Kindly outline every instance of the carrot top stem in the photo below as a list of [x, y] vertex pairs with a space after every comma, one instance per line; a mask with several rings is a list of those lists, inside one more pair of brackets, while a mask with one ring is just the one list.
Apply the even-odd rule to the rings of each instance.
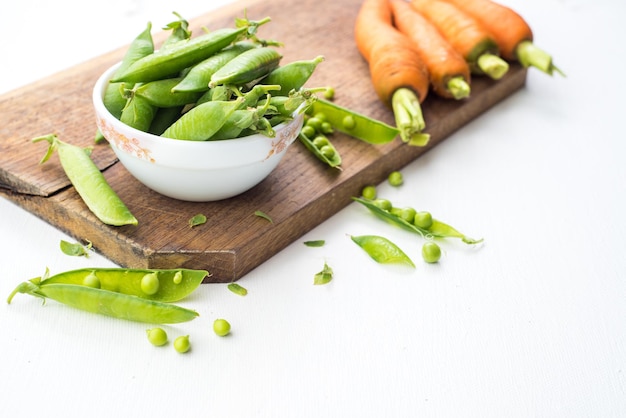
[[508, 72], [509, 66], [507, 62], [497, 55], [489, 53], [484, 53], [478, 57], [477, 64], [481, 71], [493, 79], [497, 80], [501, 78]]
[[405, 88], [399, 88], [394, 93], [392, 97], [392, 107], [394, 114], [396, 125], [400, 132], [401, 139], [410, 145], [419, 146], [425, 146], [431, 137], [427, 134], [421, 132], [425, 127], [425, 123], [422, 111], [418, 97], [411, 89]]
[[447, 83], [447, 88], [449, 92], [453, 95], [454, 99], [459, 100], [468, 97], [470, 94], [470, 86], [462, 76], [457, 76], [450, 79]]
[[531, 41], [527, 40], [519, 43], [516, 48], [516, 52], [519, 62], [525, 67], [533, 66], [547, 74], [551, 75], [555, 72], [559, 73], [561, 76], [565, 77], [565, 74], [553, 64], [552, 57], [546, 52], [539, 48]]

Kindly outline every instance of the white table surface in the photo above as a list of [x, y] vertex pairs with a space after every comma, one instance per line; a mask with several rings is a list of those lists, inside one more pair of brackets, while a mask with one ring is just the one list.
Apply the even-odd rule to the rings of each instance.
[[[234, 295], [222, 284], [204, 285], [182, 305], [200, 311], [200, 317], [190, 323], [165, 327], [171, 338], [189, 333], [193, 351], [181, 356], [172, 347], [154, 348], [145, 340], [145, 325], [84, 313], [50, 301], [44, 306], [31, 296], [17, 295], [12, 304], [0, 303], [0, 409], [3, 417], [63, 416], [68, 417], [178, 416], [244, 417], [626, 417], [626, 139], [624, 132], [626, 85], [623, 79], [626, 3], [608, 0], [505, 0], [532, 23], [537, 44], [551, 52], [568, 78], [550, 77], [530, 69], [527, 86], [403, 169], [405, 184], [397, 189], [381, 183], [378, 193], [398, 204], [427, 210], [473, 237], [485, 237], [485, 243], [475, 249], [449, 240], [441, 244], [446, 254], [436, 266], [420, 261], [421, 238], [381, 223], [354, 203], [239, 280], [250, 292], [245, 298]], [[121, 1], [95, 2], [22, 0], [3, 5], [0, 92], [6, 92], [126, 44], [150, 19], [157, 30], [172, 19], [173, 9], [192, 19], [228, 1]], [[115, 265], [94, 252], [89, 258], [68, 257], [59, 251], [59, 240], [71, 238], [7, 200], [0, 197], [0, 294], [4, 299], [18, 283], [44, 273], [46, 266], [54, 273], [82, 267]], [[381, 234], [402, 247], [417, 262], [416, 270], [377, 265], [346, 235]], [[335, 270], [334, 280], [326, 286], [313, 286], [313, 276], [326, 262]], [[230, 320], [234, 331], [227, 339], [214, 336], [211, 326], [217, 316]], [[303, 240], [326, 239], [322, 249], [305, 247]]]

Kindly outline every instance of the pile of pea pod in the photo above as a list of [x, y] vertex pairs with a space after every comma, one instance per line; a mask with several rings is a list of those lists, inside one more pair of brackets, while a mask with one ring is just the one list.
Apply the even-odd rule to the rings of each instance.
[[47, 270], [45, 275], [20, 283], [8, 297], [7, 302], [11, 303], [14, 296], [18, 293], [28, 294], [45, 300], [49, 298], [69, 306], [85, 311], [132, 321], [159, 324], [170, 324], [190, 321], [198, 316], [197, 312], [171, 303], [181, 300], [197, 289], [207, 275], [208, 271], [185, 269], [134, 269], [112, 268], [89, 268], [73, 270], [50, 276]]
[[236, 18], [235, 27], [219, 28], [193, 37], [186, 20], [177, 15], [179, 19], [164, 27], [171, 32], [159, 49], [155, 51], [150, 24], [130, 44], [120, 64], [116, 69], [103, 95], [104, 104], [111, 114], [126, 124], [140, 130], [168, 138], [199, 141], [232, 139], [256, 133], [273, 136], [275, 126], [293, 118], [294, 111], [304, 111], [311, 98], [311, 94], [298, 93], [324, 57], [318, 56], [310, 60], [294, 61], [281, 66], [282, 55], [277, 47], [282, 45], [278, 42], [259, 39], [256, 35], [258, 27], [270, 21], [269, 17], [256, 21]]

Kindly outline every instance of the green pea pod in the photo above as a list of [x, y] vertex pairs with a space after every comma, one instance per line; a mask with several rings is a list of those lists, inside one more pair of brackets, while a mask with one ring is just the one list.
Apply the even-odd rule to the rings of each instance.
[[238, 20], [238, 28], [221, 28], [204, 34], [186, 41], [178, 42], [165, 49], [157, 51], [135, 62], [121, 74], [113, 77], [112, 82], [147, 82], [169, 77], [204, 60], [232, 43], [244, 38], [249, 38], [253, 36], [259, 26], [270, 21], [269, 16], [259, 21]]
[[276, 49], [269, 47], [260, 47], [245, 51], [228, 62], [212, 75], [209, 83], [209, 87], [214, 87], [218, 85], [234, 85], [239, 86], [254, 81], [267, 75], [278, 66], [282, 56]]
[[209, 89], [209, 83], [212, 75], [228, 62], [247, 50], [257, 47], [251, 42], [241, 42], [226, 48], [193, 66], [181, 81], [172, 88], [172, 92], [203, 92]]
[[176, 78], [162, 79], [144, 83], [135, 88], [132, 94], [143, 97], [150, 105], [161, 108], [176, 107], [183, 106], [189, 104], [195, 103], [202, 94], [201, 92], [190, 91], [182, 92], [174, 92], [173, 89], [183, 78], [178, 77]]
[[237, 109], [230, 115], [224, 124], [209, 140], [216, 140], [233, 139], [241, 136], [242, 132], [249, 130], [250, 132], [261, 133], [269, 137], [274, 137], [275, 133], [270, 124], [264, 119], [264, 115], [270, 104], [264, 106], [253, 108]]
[[298, 90], [303, 87], [313, 74], [318, 64], [325, 60], [323, 56], [319, 56], [311, 60], [294, 61], [279, 67], [272, 71], [263, 81], [265, 84], [277, 84], [281, 86], [281, 90], [274, 94], [286, 96], [291, 90]]
[[129, 225], [137, 225], [138, 221], [107, 182], [102, 173], [90, 157], [90, 152], [82, 148], [63, 142], [54, 134], [34, 138], [32, 142], [38, 142], [44, 140], [49, 143], [48, 151], [39, 163], [45, 163], [56, 149], [57, 150], [61, 164], [67, 176], [77, 192], [90, 210], [104, 223], [115, 226]]
[[476, 244], [482, 242], [483, 239], [477, 240], [470, 238], [448, 225], [440, 221], [433, 219], [430, 228], [422, 228], [408, 222], [400, 216], [393, 212], [383, 209], [376, 205], [371, 201], [362, 198], [352, 197], [353, 200], [363, 205], [373, 213], [378, 216], [387, 221], [410, 231], [415, 232], [426, 238], [434, 237], [443, 238], [459, 238], [464, 242], [468, 244]]
[[300, 132], [298, 137], [301, 143], [314, 155], [320, 160], [327, 164], [328, 166], [339, 169], [341, 170], [340, 166], [342, 162], [342, 159], [338, 151], [334, 147], [332, 148], [336, 151], [330, 155], [323, 153], [321, 149], [314, 144], [312, 139], [311, 139], [301, 132]]
[[191, 38], [192, 32], [188, 29], [189, 24], [187, 20], [183, 19], [181, 15], [176, 12], [173, 12], [174, 15], [178, 17], [178, 19], [167, 24], [163, 29], [166, 30], [170, 30], [171, 32], [161, 46], [161, 50], [167, 49], [181, 41], [185, 41]]
[[361, 236], [351, 236], [351, 239], [358, 245], [374, 260], [379, 263], [386, 264], [405, 264], [415, 268], [415, 266], [411, 259], [395, 244], [386, 238], [381, 236], [371, 235], [363, 235]]
[[85, 311], [127, 320], [147, 323], [162, 324], [170, 324], [190, 321], [198, 316], [198, 312], [175, 305], [146, 299], [139, 297], [86, 286], [71, 284], [56, 284], [38, 285], [30, 280], [20, 284], [11, 294], [6, 301], [10, 304], [15, 294], [20, 293], [28, 294], [43, 299], [49, 298], [69, 306]]
[[392, 141], [399, 133], [398, 129], [383, 122], [368, 117], [364, 115], [333, 103], [320, 97], [312, 106], [312, 112], [324, 114], [327, 120], [335, 129], [353, 137], [371, 144], [383, 144]]
[[211, 101], [203, 103], [194, 107], [183, 115], [166, 130], [161, 136], [174, 139], [204, 141], [211, 137], [221, 128], [232, 113], [240, 107], [244, 99], [242, 97], [232, 101]]
[[[124, 72], [136, 61], [154, 52], [154, 46], [153, 39], [151, 35], [151, 25], [149, 22], [146, 29], [137, 36], [130, 44], [119, 66], [114, 73], [114, 77]], [[121, 115], [122, 111], [126, 104], [126, 99], [123, 94], [124, 83], [111, 83], [107, 85], [103, 98], [103, 103], [107, 110], [118, 119]]]
[[120, 117], [120, 121], [134, 128], [145, 132], [148, 131], [156, 114], [157, 108], [151, 104], [143, 97], [139, 95], [133, 95], [128, 100], [127, 104]]
[[[43, 279], [34, 279], [38, 285], [43, 286], [50, 284], [70, 284], [91, 286], [106, 290], [163, 302], [172, 302], [179, 301], [195, 291], [209, 273], [203, 270], [181, 269], [135, 269], [113, 268], [85, 268], [63, 272]], [[149, 274], [155, 274], [159, 284], [156, 292], [148, 294], [143, 290], [141, 284], [144, 277]]]

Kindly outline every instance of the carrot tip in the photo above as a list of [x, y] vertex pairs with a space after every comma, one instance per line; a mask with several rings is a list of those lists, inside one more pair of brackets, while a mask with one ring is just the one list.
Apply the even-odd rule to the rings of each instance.
[[460, 76], [451, 78], [448, 82], [447, 87], [448, 91], [452, 94], [453, 98], [457, 100], [463, 99], [469, 97], [470, 93], [470, 86], [464, 78]]
[[549, 75], [553, 75], [555, 71], [565, 78], [565, 74], [553, 64], [552, 57], [546, 52], [539, 48], [530, 41], [524, 41], [519, 43], [516, 49], [517, 58], [524, 67], [532, 66]]
[[423, 147], [428, 141], [424, 142], [424, 138], [416, 140], [416, 135], [420, 135], [425, 127], [425, 123], [422, 112], [419, 100], [416, 94], [411, 90], [407, 88], [400, 88], [394, 92], [392, 99], [392, 106], [397, 127], [400, 132], [401, 139], [407, 143], [422, 143]]

